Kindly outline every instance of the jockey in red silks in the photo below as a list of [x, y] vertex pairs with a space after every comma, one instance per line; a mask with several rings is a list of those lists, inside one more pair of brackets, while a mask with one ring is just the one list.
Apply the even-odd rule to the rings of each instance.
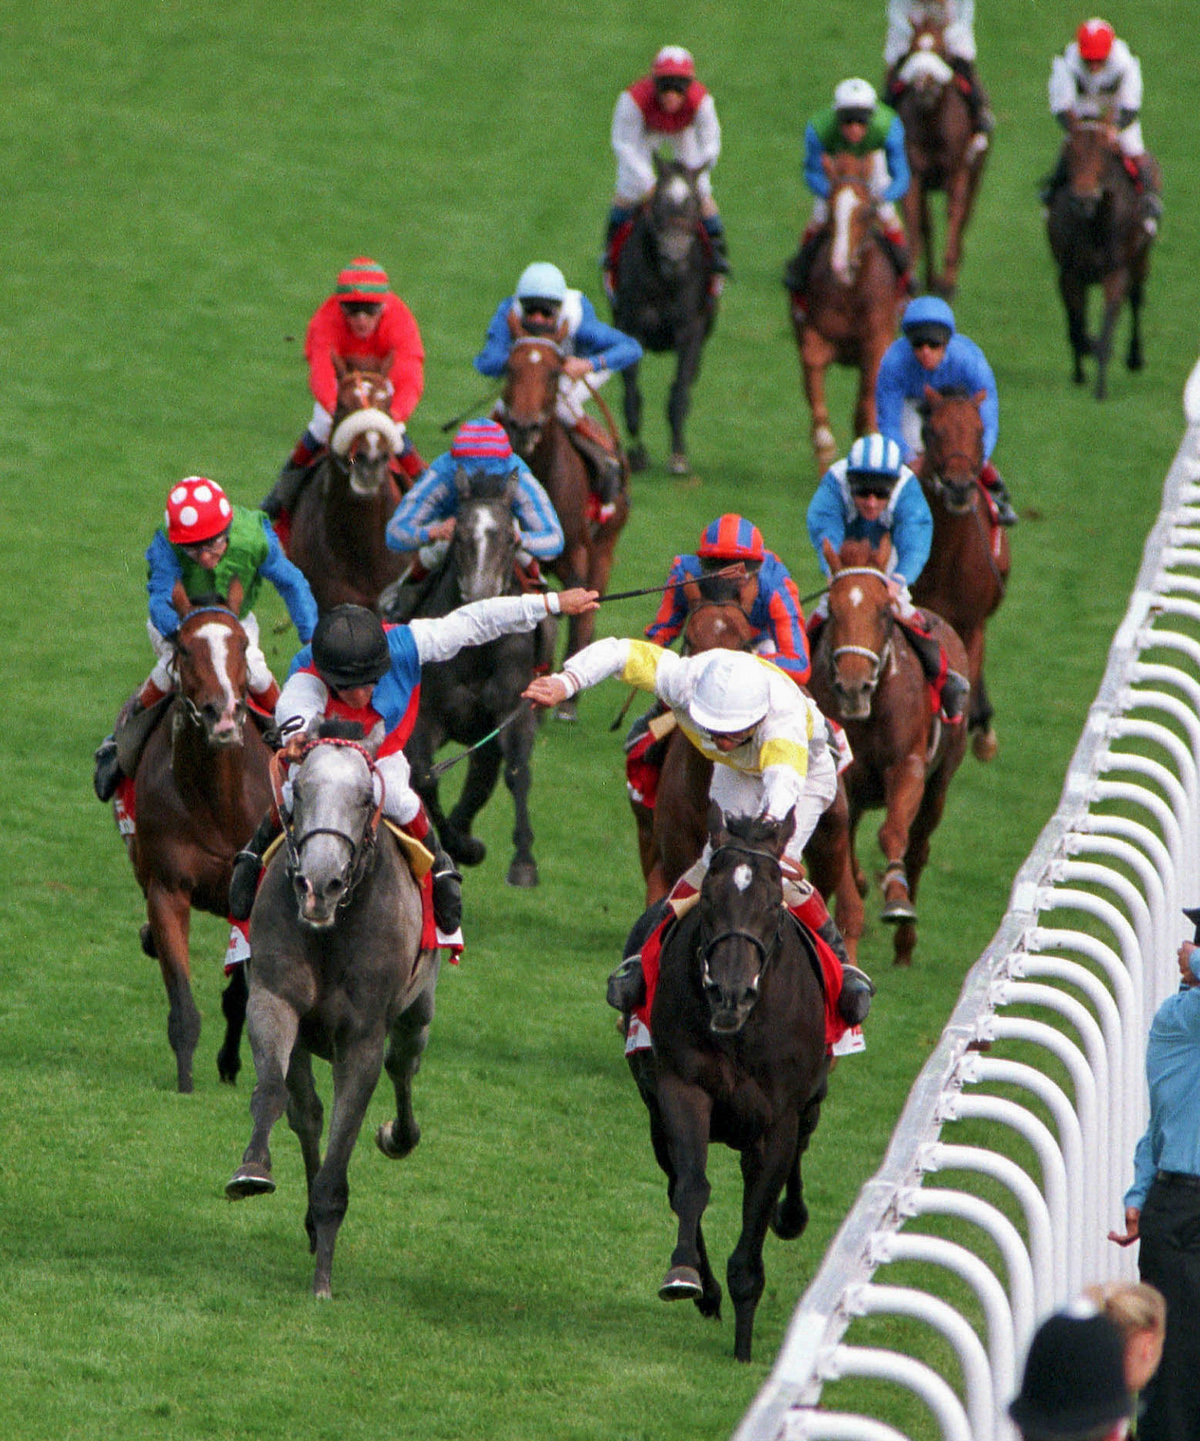
[[724, 227], [713, 197], [709, 172], [720, 156], [721, 132], [712, 95], [697, 79], [694, 58], [685, 48], [667, 45], [656, 53], [650, 73], [622, 91], [615, 105], [611, 128], [611, 141], [617, 163], [615, 192], [608, 218], [604, 259], [605, 283], [610, 299], [614, 292], [617, 262], [635, 212], [655, 188], [654, 154], [664, 149], [687, 166], [703, 171], [698, 180], [704, 228], [711, 249], [713, 270], [722, 274], [729, 270]]
[[[392, 420], [407, 423], [424, 389], [424, 350], [417, 324], [408, 306], [392, 291], [384, 268], [368, 257], [359, 257], [339, 273], [335, 290], [320, 306], [309, 321], [305, 342], [310, 388], [315, 400], [312, 420], [281, 470], [278, 480], [261, 507], [272, 520], [293, 509], [310, 467], [328, 445], [338, 386], [332, 355], [345, 360], [392, 356], [388, 377], [392, 392], [389, 409]], [[411, 482], [424, 468], [424, 463], [406, 435], [396, 464]]]
[[[866, 1017], [874, 987], [867, 976], [849, 963], [841, 937], [818, 892], [802, 879], [802, 852], [823, 812], [834, 800], [837, 782], [835, 763], [827, 743], [824, 719], [813, 701], [772, 662], [741, 652], [719, 649], [683, 657], [640, 640], [611, 638], [593, 643], [569, 658], [560, 674], [535, 678], [524, 694], [538, 705], [553, 706], [613, 675], [665, 701], [690, 744], [714, 764], [709, 796], [724, 814], [761, 815], [777, 821], [794, 812], [795, 828], [784, 855], [785, 904], [816, 938], [826, 1004], [826, 1038], [831, 1047]], [[645, 945], [640, 965], [629, 959], [618, 971], [617, 1008], [632, 1014], [627, 1033], [627, 1052], [650, 1046], [648, 1020], [656, 972], [646, 958], [658, 956], [656, 946]], [[655, 916], [655, 907], [642, 920], [659, 922], [649, 934], [658, 940], [673, 914], [679, 914], [699, 893], [711, 853], [708, 844], [699, 861], [682, 877]]]

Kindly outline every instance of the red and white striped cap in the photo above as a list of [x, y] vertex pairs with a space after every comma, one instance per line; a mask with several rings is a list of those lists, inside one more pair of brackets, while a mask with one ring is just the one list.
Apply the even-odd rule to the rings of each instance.
[[512, 456], [512, 450], [507, 433], [499, 423], [485, 418], [466, 422], [457, 432], [452, 443], [450, 453], [454, 458], [486, 458], [505, 459]]

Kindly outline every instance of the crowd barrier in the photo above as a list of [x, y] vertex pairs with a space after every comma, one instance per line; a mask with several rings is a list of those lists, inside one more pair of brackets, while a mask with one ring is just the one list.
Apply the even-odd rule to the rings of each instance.
[[[1147, 543], [1130, 606], [1112, 644], [1103, 681], [1070, 764], [1060, 804], [1016, 878], [1003, 922], [970, 973], [940, 1041], [916, 1080], [879, 1171], [863, 1188], [795, 1311], [773, 1370], [734, 1435], [734, 1441], [791, 1441], [795, 1438], [902, 1441], [905, 1434], [880, 1416], [897, 1414], [895, 1387], [914, 1394], [922, 1432], [954, 1441], [1006, 1441], [1016, 1434], [1005, 1414], [1032, 1331], [1041, 1317], [1092, 1281], [1135, 1276], [1134, 1255], [1105, 1240], [1109, 1228], [1124, 1229], [1121, 1197], [1146, 1116], [1145, 1035], [1155, 1008], [1179, 983], [1174, 953], [1191, 932], [1180, 906], [1200, 904], [1200, 431], [1200, 361], [1184, 389], [1186, 432], [1166, 480], [1162, 510]], [[857, 1318], [881, 1315], [923, 1322], [944, 1344], [897, 1347], [854, 1343]], [[838, 1410], [838, 1381], [870, 1377], [875, 1416]], [[956, 1143], [955, 1123], [983, 1120], [970, 1135], [1021, 1136], [1022, 1145]], [[888, 1284], [888, 1264], [920, 1262], [920, 1286]], [[921, 1231], [921, 1217], [951, 1217], [953, 1239]], [[947, 1287], [958, 1306], [936, 1292], [944, 1272], [965, 1281]], [[1005, 1151], [1037, 1158], [1032, 1169]], [[1004, 1207], [975, 1193], [1011, 1198]]]

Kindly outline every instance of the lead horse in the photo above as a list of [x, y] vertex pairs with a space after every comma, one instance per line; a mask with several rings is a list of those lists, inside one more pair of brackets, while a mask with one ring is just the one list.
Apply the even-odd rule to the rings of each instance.
[[1011, 565], [1008, 532], [994, 521], [979, 478], [984, 464], [982, 405], [984, 391], [973, 395], [958, 387], [940, 391], [927, 386], [919, 409], [922, 420], [922, 458], [916, 467], [933, 515], [934, 527], [930, 556], [912, 591], [915, 602], [936, 612], [955, 630], [965, 647], [971, 692], [968, 724], [974, 756], [983, 762], [995, 758], [998, 746], [984, 673], [986, 623], [1004, 598]]
[[823, 993], [807, 942], [784, 908], [780, 859], [796, 824], [791, 813], [781, 822], [741, 817], [724, 819], [713, 833], [711, 862], [696, 906], [666, 934], [651, 1015], [654, 1049], [631, 1053], [630, 1065], [649, 1113], [654, 1155], [667, 1177], [669, 1202], [678, 1219], [677, 1242], [658, 1295], [665, 1300], [692, 1299], [704, 1316], [719, 1316], [722, 1292], [709, 1263], [701, 1222], [710, 1194], [706, 1170], [709, 1143], [720, 1142], [740, 1152], [743, 1183], [742, 1230], [727, 1265], [727, 1284], [735, 1312], [735, 1358], [750, 1362], [755, 1312], [764, 1287], [763, 1244], [769, 1227], [784, 1239], [799, 1237], [809, 1220], [801, 1182], [801, 1158], [816, 1127], [828, 1079]]
[[321, 611], [346, 602], [374, 608], [383, 589], [399, 577], [404, 559], [386, 546], [385, 531], [400, 494], [391, 472], [391, 461], [401, 447], [404, 428], [389, 415], [390, 387], [387, 378], [391, 357], [347, 359], [332, 357], [338, 380], [338, 394], [328, 452], [317, 462], [295, 504], [287, 546], [289, 556], [305, 574]]
[[[268, 864], [251, 915], [252, 966], [246, 1020], [258, 1079], [251, 1102], [253, 1130], [241, 1163], [225, 1189], [232, 1200], [274, 1192], [269, 1144], [272, 1127], [285, 1111], [303, 1152], [308, 1198], [305, 1226], [315, 1257], [313, 1295], [329, 1298], [335, 1241], [348, 1205], [347, 1167], [382, 1068], [386, 1068], [395, 1090], [396, 1114], [377, 1129], [376, 1144], [390, 1160], [409, 1155], [421, 1137], [412, 1109], [411, 1086], [425, 1048], [434, 1008], [439, 953], [422, 947], [422, 901], [412, 869], [389, 833], [377, 834], [384, 787], [367, 748], [350, 742], [318, 739], [295, 751], [291, 810], [283, 845]], [[333, 1073], [333, 1108], [325, 1157], [319, 1153], [324, 1111], [313, 1081], [312, 1056], [330, 1061]], [[276, 792], [283, 772], [276, 767]]]
[[[193, 1060], [201, 1029], [201, 1017], [191, 992], [189, 946], [190, 916], [195, 907], [226, 918], [233, 859], [254, 831], [269, 802], [269, 752], [255, 724], [247, 721], [247, 636], [233, 612], [217, 605], [194, 608], [183, 620], [173, 641], [179, 690], [144, 746], [134, 777], [136, 827], [129, 850], [135, 873], [145, 895], [148, 921], [143, 930], [142, 948], [159, 963], [168, 998], [168, 1038], [176, 1059], [178, 1090], [185, 1093], [193, 1090]], [[222, 1002], [228, 1029], [217, 1060], [221, 1079], [232, 1083], [239, 1069], [238, 1051], [246, 1000], [244, 967], [235, 968]]]
[[[882, 920], [894, 926], [894, 964], [910, 966], [916, 941], [916, 900], [920, 879], [929, 856], [930, 838], [941, 817], [949, 784], [966, 751], [966, 726], [943, 724], [935, 713], [920, 662], [895, 623], [886, 569], [891, 542], [886, 535], [875, 549], [866, 541], [846, 541], [837, 553], [826, 540], [823, 551], [830, 573], [828, 619], [822, 627], [813, 659], [811, 690], [819, 706], [841, 718], [855, 757], [845, 773], [852, 847], [863, 812], [883, 806], [886, 813], [877, 837], [884, 859]], [[965, 674], [966, 654], [960, 640], [944, 622], [929, 616], [945, 647], [950, 667]], [[860, 891], [866, 893], [866, 879], [855, 860]]]

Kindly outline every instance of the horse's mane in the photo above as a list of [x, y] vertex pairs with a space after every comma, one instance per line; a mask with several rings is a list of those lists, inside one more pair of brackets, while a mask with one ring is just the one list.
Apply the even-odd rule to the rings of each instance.
[[498, 500], [504, 498], [510, 481], [520, 473], [515, 467], [511, 470], [503, 473], [478, 472], [471, 474], [464, 470], [459, 472], [465, 477], [470, 500]]
[[724, 828], [730, 837], [750, 845], [760, 845], [765, 842], [774, 841], [778, 835], [780, 823], [762, 816], [740, 815], [729, 815], [724, 818]]
[[[975, 393], [970, 387], [960, 384], [953, 384], [938, 389], [937, 393], [940, 401], [971, 398]], [[933, 403], [923, 394], [918, 401], [916, 407], [918, 415], [923, 418], [928, 418], [933, 408]]]
[[843, 566], [856, 567], [874, 567], [875, 563], [874, 553], [875, 549], [869, 539], [844, 539], [838, 554]]

